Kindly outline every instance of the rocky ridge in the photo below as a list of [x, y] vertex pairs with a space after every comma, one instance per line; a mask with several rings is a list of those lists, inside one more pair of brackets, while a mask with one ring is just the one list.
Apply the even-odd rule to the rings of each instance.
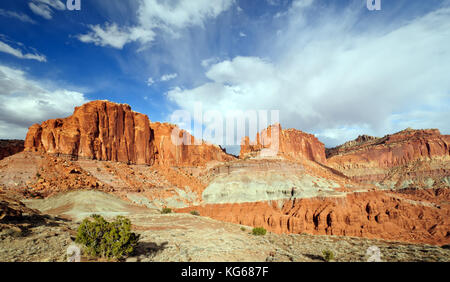
[[378, 184], [382, 187], [391, 188], [405, 188], [413, 185], [430, 188], [436, 186], [449, 186], [450, 168], [450, 135], [441, 135], [438, 129], [416, 130], [409, 129], [381, 138], [360, 138], [328, 151], [327, 165], [339, 171], [355, 180]]

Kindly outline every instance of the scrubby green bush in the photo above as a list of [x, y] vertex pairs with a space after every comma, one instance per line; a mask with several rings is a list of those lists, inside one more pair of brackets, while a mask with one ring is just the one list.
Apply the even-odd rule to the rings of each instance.
[[191, 211], [190, 214], [196, 216], [200, 216], [200, 213], [199, 212], [194, 210], [195, 211]]
[[266, 235], [267, 231], [262, 227], [255, 227], [257, 228], [253, 228], [252, 233], [253, 235], [260, 236]]
[[323, 259], [327, 262], [329, 262], [333, 260], [334, 258], [334, 253], [332, 251], [328, 250], [325, 250], [321, 253], [323, 253]]
[[168, 214], [172, 213], [172, 209], [168, 208], [163, 208], [161, 211], [162, 214]]
[[106, 258], [112, 258], [121, 259], [126, 257], [133, 252], [138, 243], [139, 235], [131, 232], [131, 224], [130, 220], [121, 216], [116, 217], [114, 221], [109, 222], [99, 215], [92, 215], [91, 217], [84, 219], [78, 229], [76, 240], [77, 243], [84, 245], [86, 253], [91, 256]]
[[244, 231], [245, 233], [246, 229], [245, 227], [241, 227], [241, 229], [240, 227], [241, 231]]

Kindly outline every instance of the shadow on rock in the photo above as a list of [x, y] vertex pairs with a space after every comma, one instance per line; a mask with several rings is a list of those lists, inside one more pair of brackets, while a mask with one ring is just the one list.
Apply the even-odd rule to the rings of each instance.
[[309, 254], [304, 254], [304, 256], [309, 258], [313, 260], [325, 261], [323, 257], [319, 255]]
[[145, 257], [150, 258], [155, 256], [159, 253], [166, 249], [168, 242], [164, 242], [158, 245], [157, 243], [151, 242], [140, 242], [136, 248], [133, 254], [133, 256], [140, 257]]

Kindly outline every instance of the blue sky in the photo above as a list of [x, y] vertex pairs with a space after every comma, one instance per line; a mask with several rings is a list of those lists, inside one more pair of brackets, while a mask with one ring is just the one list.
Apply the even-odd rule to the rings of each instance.
[[0, 2], [0, 138], [24, 138], [28, 127], [37, 122], [70, 115], [74, 107], [91, 100], [101, 99], [130, 104], [134, 110], [147, 114], [152, 121], [170, 121], [170, 114], [177, 109], [192, 111], [196, 102], [201, 102], [204, 109], [213, 110], [223, 113], [231, 109], [252, 110], [280, 110], [280, 124], [316, 134], [327, 146], [334, 146], [363, 134], [381, 136], [407, 128], [438, 128], [445, 134], [450, 134], [450, 78], [450, 1], [381, 0], [381, 11], [368, 11], [366, 1], [284, 0], [129, 0], [81, 0], [81, 11], [71, 11], [66, 8], [66, 0], [5, 0]]

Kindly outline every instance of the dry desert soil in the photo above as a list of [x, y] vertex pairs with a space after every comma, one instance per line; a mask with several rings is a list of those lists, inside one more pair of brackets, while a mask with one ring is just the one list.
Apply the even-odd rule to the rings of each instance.
[[[380, 250], [380, 260], [388, 262], [415, 262], [419, 261], [432, 262], [450, 262], [450, 250], [444, 247], [420, 244], [411, 244], [389, 241], [350, 237], [312, 235], [302, 234], [277, 234], [269, 232], [264, 236], [255, 236], [251, 234], [252, 227], [223, 222], [205, 217], [179, 213], [175, 214], [161, 214], [159, 210], [133, 205], [112, 195], [97, 191], [76, 191], [38, 200], [26, 200], [26, 205], [33, 209], [40, 210], [43, 214], [25, 219], [23, 225], [27, 226], [26, 231], [15, 228], [4, 228], [0, 234], [0, 261], [9, 262], [49, 262], [62, 262], [67, 260], [67, 249], [72, 243], [80, 220], [92, 213], [100, 214], [108, 219], [121, 214], [132, 221], [134, 231], [142, 236], [140, 242], [133, 255], [125, 260], [129, 262], [202, 262], [206, 261], [225, 262], [323, 262], [323, 250], [332, 250], [336, 262], [363, 262], [368, 260], [370, 253], [369, 248], [375, 246]], [[92, 259], [83, 257], [84, 262]]]

